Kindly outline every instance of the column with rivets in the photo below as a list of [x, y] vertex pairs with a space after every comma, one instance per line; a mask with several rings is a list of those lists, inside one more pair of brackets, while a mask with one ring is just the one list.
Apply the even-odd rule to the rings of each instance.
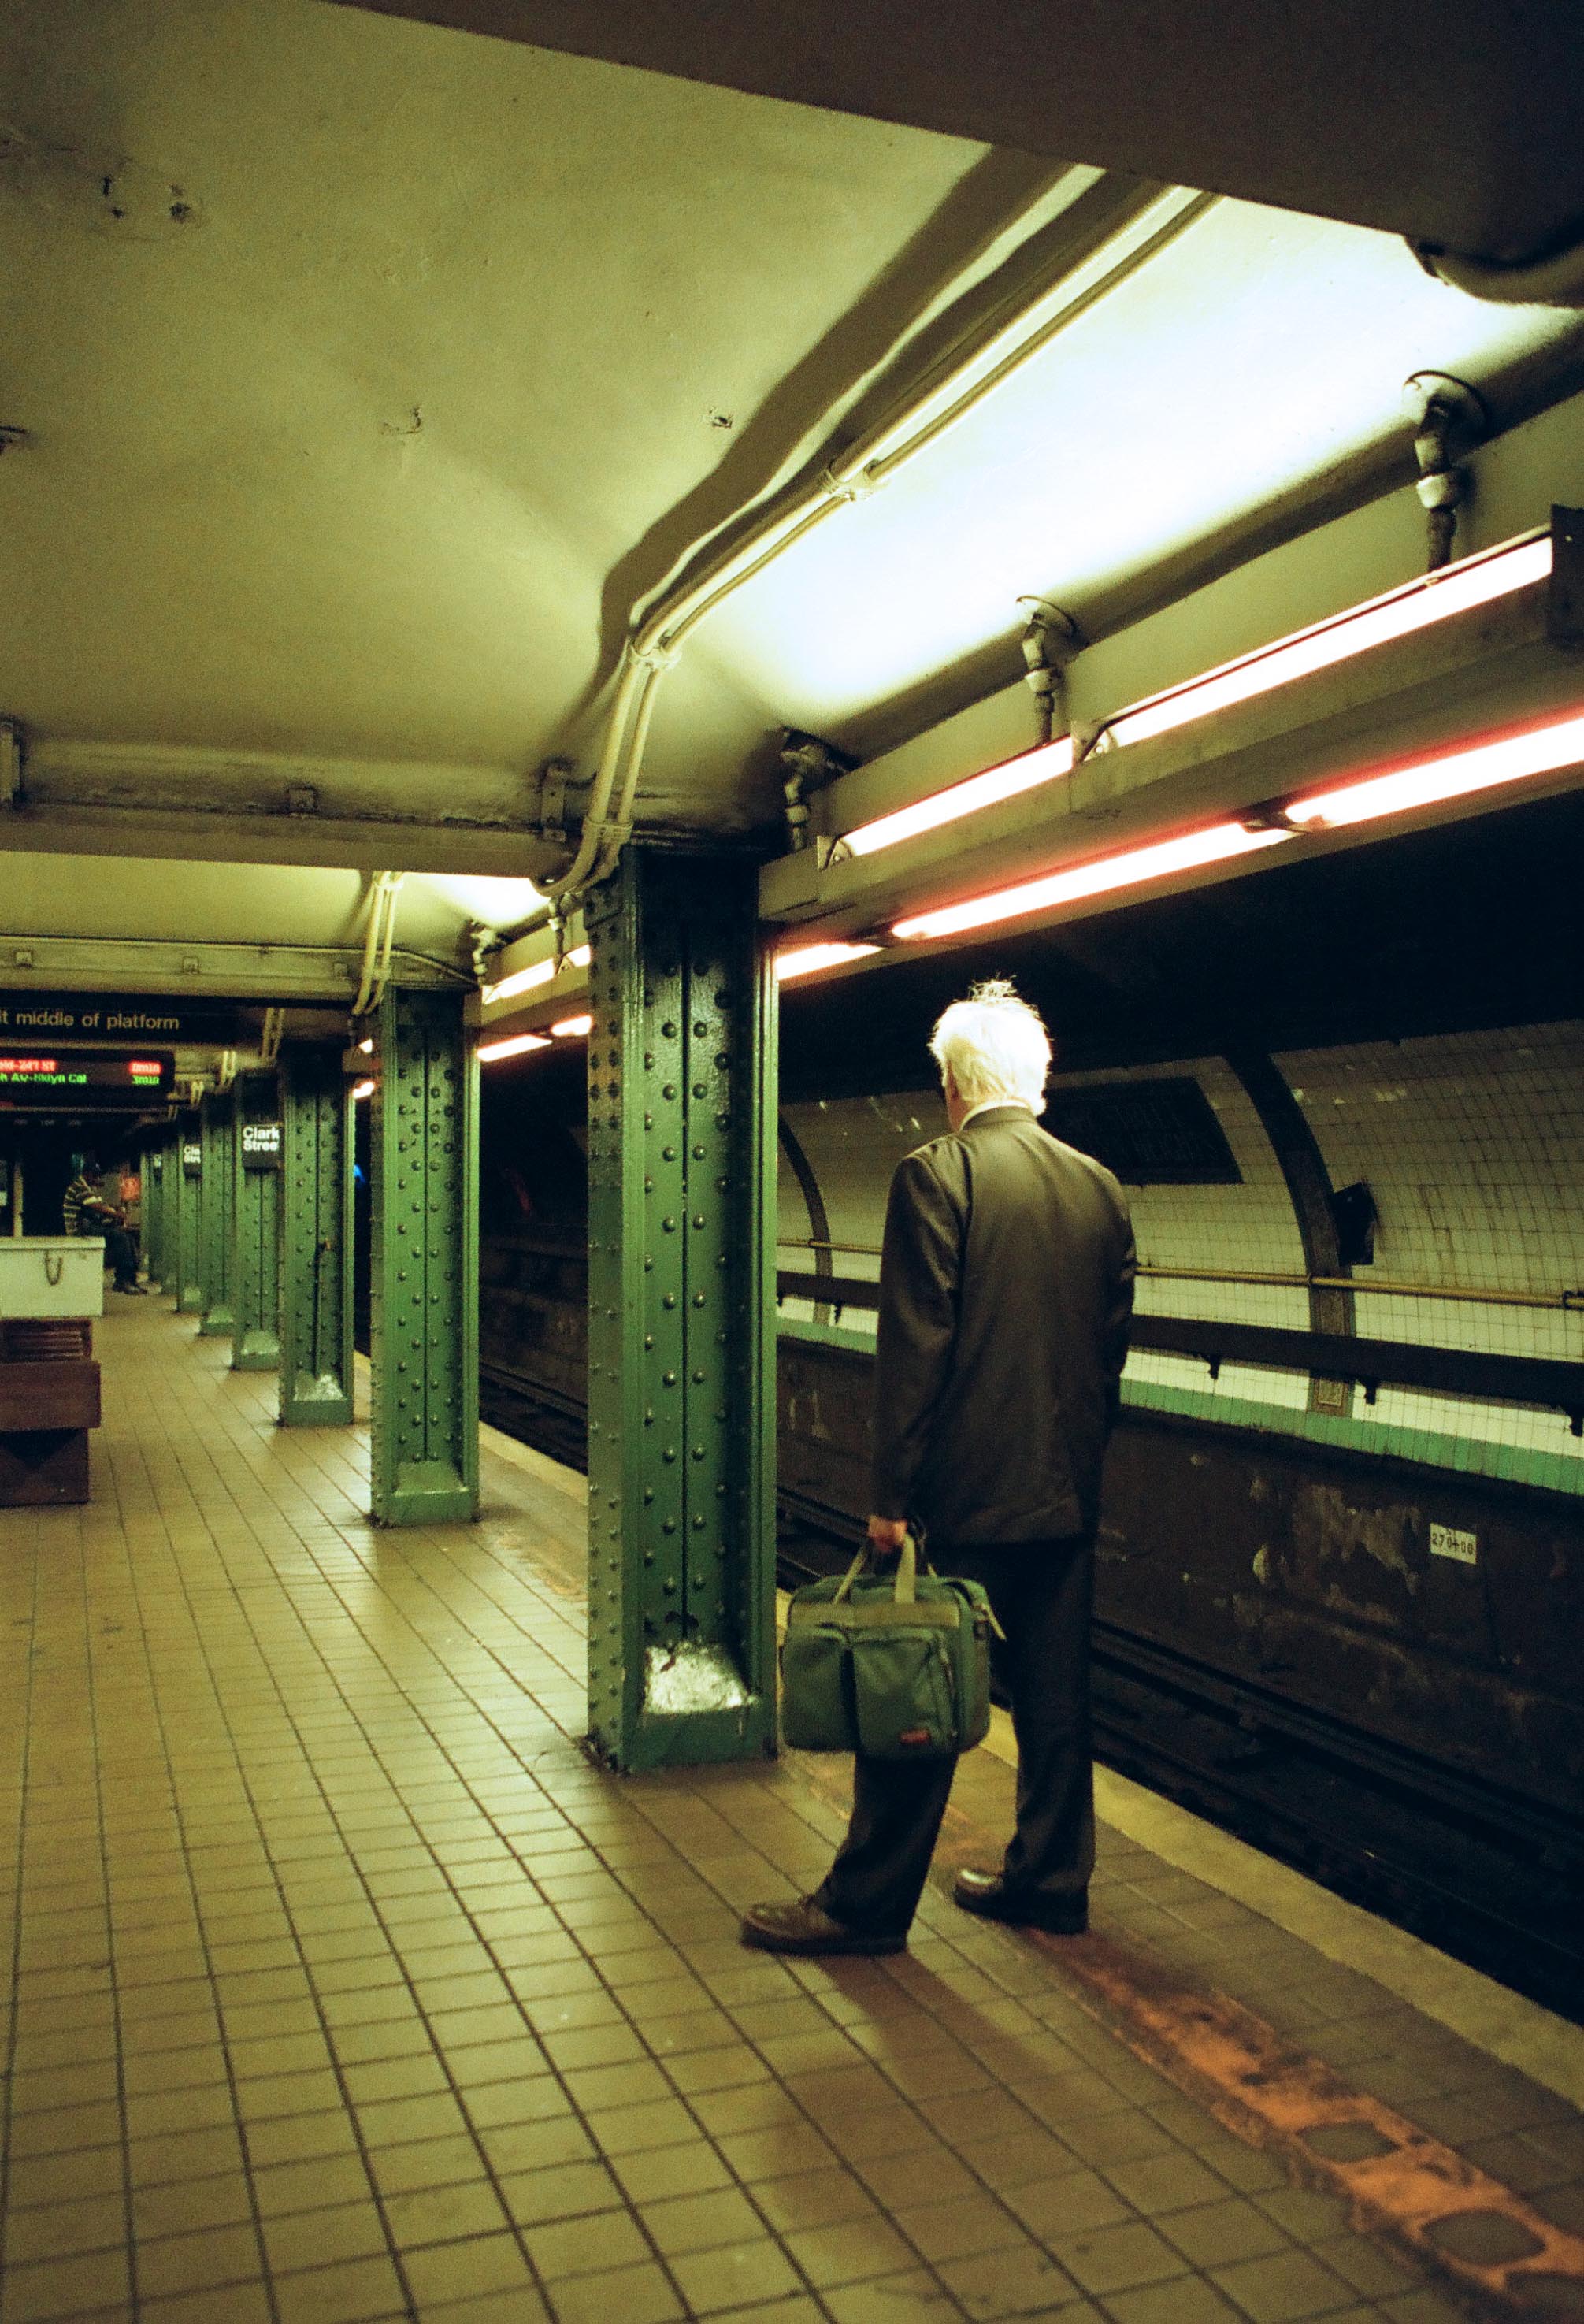
[[190, 1112], [179, 1115], [170, 1167], [176, 1176], [168, 1196], [174, 1271], [172, 1287], [178, 1313], [200, 1313], [205, 1304], [202, 1268], [202, 1185], [203, 1146], [200, 1116]]
[[143, 1270], [150, 1289], [161, 1288], [164, 1268], [162, 1233], [163, 1222], [162, 1205], [164, 1165], [163, 1148], [157, 1136], [153, 1134], [142, 1149], [140, 1164], [140, 1239]]
[[338, 1046], [288, 1043], [281, 1052], [282, 1113], [280, 1421], [282, 1425], [346, 1425], [353, 1419], [353, 1207], [351, 1095]]
[[232, 1283], [234, 1314], [232, 1368], [242, 1370], [273, 1370], [280, 1360], [279, 1305], [281, 1115], [276, 1074], [272, 1070], [241, 1075], [236, 1084], [235, 1133], [233, 1145], [234, 1186]]
[[757, 866], [740, 856], [629, 848], [616, 874], [585, 902], [591, 945], [589, 1066], [589, 1687], [591, 1738], [611, 1764], [627, 1769], [750, 1757], [775, 1748], [773, 1268], [775, 1001], [757, 924]]
[[371, 1507], [375, 1521], [393, 1525], [464, 1520], [476, 1515], [478, 1467], [477, 1372], [477, 1066], [458, 994], [390, 987], [379, 1005], [372, 1137], [372, 1358]]
[[235, 1105], [233, 1092], [206, 1093], [200, 1106], [202, 1157], [199, 1211], [199, 1269], [203, 1303], [198, 1329], [199, 1336], [229, 1336], [233, 1331], [232, 1269], [235, 1203], [234, 1179]]

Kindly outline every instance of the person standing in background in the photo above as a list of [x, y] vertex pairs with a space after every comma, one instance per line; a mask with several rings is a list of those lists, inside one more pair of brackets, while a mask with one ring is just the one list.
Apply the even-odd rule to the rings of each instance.
[[[1117, 1416], [1132, 1306], [1136, 1252], [1125, 1196], [1110, 1170], [1038, 1128], [1052, 1047], [1039, 1014], [997, 980], [945, 1010], [930, 1042], [942, 1074], [949, 1132], [903, 1159], [891, 1182], [883, 1245], [873, 1408], [873, 1551], [887, 1558], [899, 1551], [909, 1522], [924, 1531], [935, 1569], [981, 1582], [1006, 1637], [992, 1644], [997, 1675], [1010, 1702], [1018, 1752], [1016, 1830], [1000, 1868], [961, 1872], [954, 1901], [974, 1914], [1063, 1934], [1084, 1930], [1094, 1848], [1088, 1680], [1093, 1556], [1104, 1450]], [[812, 1897], [751, 1907], [742, 1919], [743, 1941], [767, 1950], [803, 1954], [896, 1951], [905, 1944], [947, 1803], [955, 1760], [902, 1763], [858, 1757], [852, 1824], [829, 1875]]]

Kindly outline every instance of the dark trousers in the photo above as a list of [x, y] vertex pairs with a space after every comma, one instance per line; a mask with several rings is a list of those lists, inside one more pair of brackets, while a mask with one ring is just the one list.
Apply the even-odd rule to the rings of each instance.
[[118, 1287], [136, 1282], [138, 1262], [137, 1250], [131, 1235], [124, 1228], [107, 1224], [104, 1229], [106, 1264], [113, 1269], [115, 1283]]
[[[1016, 1831], [1006, 1853], [1002, 1877], [1014, 1889], [1075, 1901], [1087, 1888], [1094, 1859], [1090, 1710], [1090, 1637], [1093, 1572], [1093, 1540], [1076, 1537], [996, 1547], [930, 1552], [935, 1571], [982, 1582], [1006, 1638], [991, 1637], [992, 1675], [1010, 1702], [1018, 1754]], [[836, 1920], [873, 1933], [902, 1933], [909, 1926], [922, 1892], [955, 1772], [954, 1758], [911, 1764], [860, 1757], [856, 1760], [853, 1810], [849, 1831], [816, 1899]]]

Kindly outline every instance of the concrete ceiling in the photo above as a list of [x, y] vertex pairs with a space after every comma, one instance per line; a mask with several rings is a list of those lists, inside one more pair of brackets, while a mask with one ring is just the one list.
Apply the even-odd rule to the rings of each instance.
[[[0, 461], [2, 715], [23, 730], [30, 805], [1, 815], [5, 879], [0, 948], [8, 934], [198, 936], [220, 924], [252, 941], [355, 943], [364, 872], [384, 862], [530, 873], [557, 857], [530, 836], [548, 753], [593, 773], [600, 712], [630, 615], [695, 543], [807, 467], [964, 330], [1058, 261], [1069, 218], [1108, 192], [1097, 171], [964, 137], [313, 0], [0, 0], [0, 204], [9, 276], [0, 322], [0, 423], [27, 433]], [[1373, 489], [1413, 472], [1399, 384], [1421, 365], [1458, 370], [1515, 409], [1577, 357], [1577, 317], [1480, 304], [1427, 279], [1395, 236], [1231, 201], [1214, 207], [889, 492], [843, 514], [717, 615], [667, 678], [638, 807], [640, 819], [732, 827], [768, 821], [778, 805], [775, 730], [805, 724], [866, 752], [1015, 670], [1018, 595], [1054, 595], [1092, 628], [1235, 529], [1366, 473]], [[434, 883], [404, 894], [402, 936], [456, 957], [465, 920], [515, 918], [525, 888], [481, 902]], [[226, 853], [314, 866], [311, 877], [162, 861]]]
[[1584, 234], [1584, 149], [1577, 134], [1578, 92], [1584, 84], [1584, 14], [1565, 0], [1309, 0], [1301, 11], [1266, 0], [1064, 0], [1059, 10], [984, 0], [757, 0], [749, 7], [709, 0], [376, 0], [347, 4], [714, 83], [1182, 182], [1398, 233], [1500, 262], [1520, 260]]

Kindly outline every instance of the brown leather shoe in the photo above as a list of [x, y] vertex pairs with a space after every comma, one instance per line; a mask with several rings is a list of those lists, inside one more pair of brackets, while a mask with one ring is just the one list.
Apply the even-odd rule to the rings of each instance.
[[877, 1955], [899, 1952], [906, 1949], [906, 1933], [896, 1935], [878, 1934], [854, 1929], [834, 1919], [812, 1897], [784, 1903], [769, 1903], [750, 1907], [741, 1919], [741, 1942], [772, 1952], [809, 1956], [849, 1954]]
[[1001, 1875], [966, 1868], [957, 1874], [953, 1886], [953, 1900], [962, 1910], [1010, 1925], [1032, 1927], [1052, 1934], [1079, 1934], [1089, 1929], [1087, 1892], [1077, 1892], [1070, 1897], [1054, 1897], [1008, 1887]]

